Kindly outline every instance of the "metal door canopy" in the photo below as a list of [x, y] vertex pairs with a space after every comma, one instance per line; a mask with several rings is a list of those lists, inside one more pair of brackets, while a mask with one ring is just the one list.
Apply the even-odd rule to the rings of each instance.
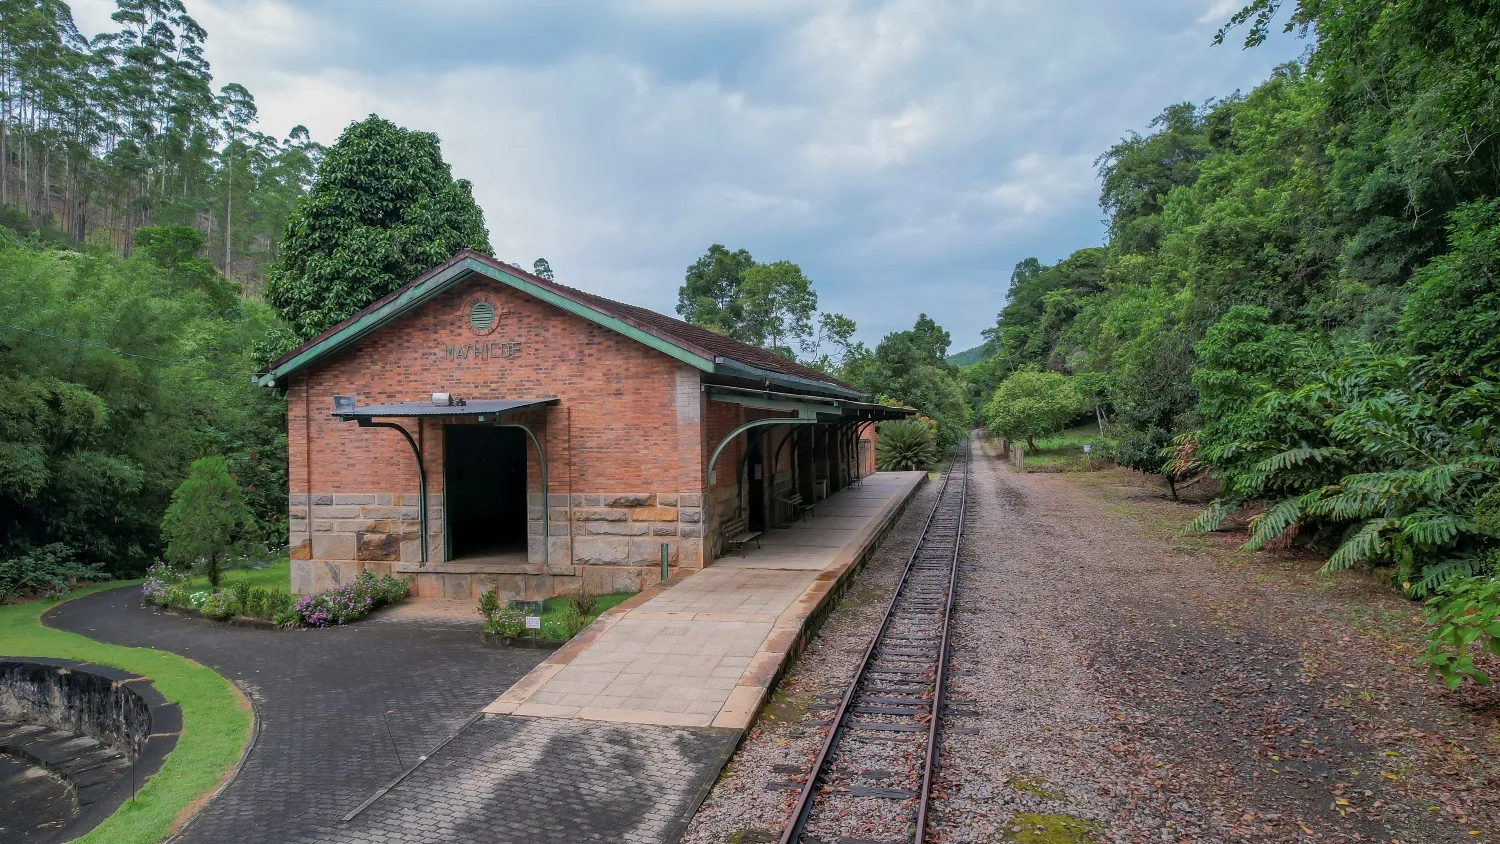
[[435, 405], [430, 402], [414, 402], [356, 407], [351, 410], [337, 410], [330, 415], [344, 419], [392, 417], [460, 417], [481, 415], [487, 416], [520, 411], [536, 407], [555, 405], [560, 401], [555, 397], [488, 400], [470, 400], [465, 404]]

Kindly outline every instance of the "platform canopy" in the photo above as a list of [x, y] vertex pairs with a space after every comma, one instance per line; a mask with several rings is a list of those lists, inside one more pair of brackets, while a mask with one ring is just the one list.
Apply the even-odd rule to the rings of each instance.
[[827, 422], [838, 421], [879, 421], [911, 418], [919, 412], [914, 408], [858, 401], [711, 384], [705, 384], [701, 389], [712, 400], [764, 409], [796, 412], [799, 417]]
[[487, 416], [524, 410], [531, 408], [558, 404], [559, 399], [555, 397], [490, 400], [470, 400], [463, 404], [434, 404], [430, 402], [411, 402], [360, 407], [344, 410], [335, 410], [331, 415], [347, 420], [389, 417], [453, 417], [483, 415]]

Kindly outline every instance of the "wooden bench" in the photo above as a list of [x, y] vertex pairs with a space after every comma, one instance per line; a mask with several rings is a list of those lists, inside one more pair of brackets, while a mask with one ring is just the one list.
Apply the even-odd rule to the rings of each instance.
[[758, 538], [761, 532], [747, 530], [744, 518], [736, 517], [725, 522], [722, 528], [726, 554], [733, 550], [738, 550], [743, 558], [745, 554], [744, 545], [749, 542], [755, 541], [757, 548], [761, 547]]
[[778, 501], [789, 506], [792, 518], [805, 521], [806, 514], [811, 514], [815, 516], [814, 508], [804, 503], [800, 493], [793, 493], [792, 495], [778, 498]]

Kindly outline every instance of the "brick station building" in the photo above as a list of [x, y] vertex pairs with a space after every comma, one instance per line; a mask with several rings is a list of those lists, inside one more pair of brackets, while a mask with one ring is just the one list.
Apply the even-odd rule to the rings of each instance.
[[260, 384], [286, 391], [288, 410], [292, 590], [301, 594], [331, 588], [365, 571], [413, 575], [418, 596], [472, 598], [493, 587], [504, 597], [531, 600], [582, 590], [593, 593], [638, 589], [658, 579], [662, 544], [674, 567], [699, 568], [723, 551], [725, 526], [767, 531], [790, 524], [794, 496], [813, 503], [873, 471], [873, 421], [911, 416], [912, 410], [868, 403], [862, 393], [816, 370], [670, 317], [557, 284], [470, 250], [389, 294], [274, 362], [258, 375]]

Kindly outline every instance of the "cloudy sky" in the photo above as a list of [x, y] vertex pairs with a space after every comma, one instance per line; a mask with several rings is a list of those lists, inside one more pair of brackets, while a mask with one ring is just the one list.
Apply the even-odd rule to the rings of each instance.
[[[185, 0], [189, 12], [205, 27], [217, 84], [242, 82], [258, 99], [261, 131], [282, 136], [299, 122], [326, 145], [350, 122], [371, 113], [439, 134], [455, 174], [472, 180], [499, 258], [527, 265], [544, 255], [566, 283], [672, 314], [684, 269], [714, 241], [749, 250], [758, 260], [792, 259], [815, 281], [822, 307], [854, 317], [866, 342], [909, 325], [924, 310], [952, 332], [955, 351], [973, 345], [1001, 307], [1011, 266], [1030, 255], [1048, 262], [1103, 239], [1093, 160], [1129, 130], [1141, 130], [1165, 105], [1248, 89], [1304, 46], [1288, 36], [1251, 51], [1211, 45], [1212, 34], [1241, 0], [548, 0]], [[77, 21], [87, 34], [109, 29], [113, 0], [71, 0]]]

